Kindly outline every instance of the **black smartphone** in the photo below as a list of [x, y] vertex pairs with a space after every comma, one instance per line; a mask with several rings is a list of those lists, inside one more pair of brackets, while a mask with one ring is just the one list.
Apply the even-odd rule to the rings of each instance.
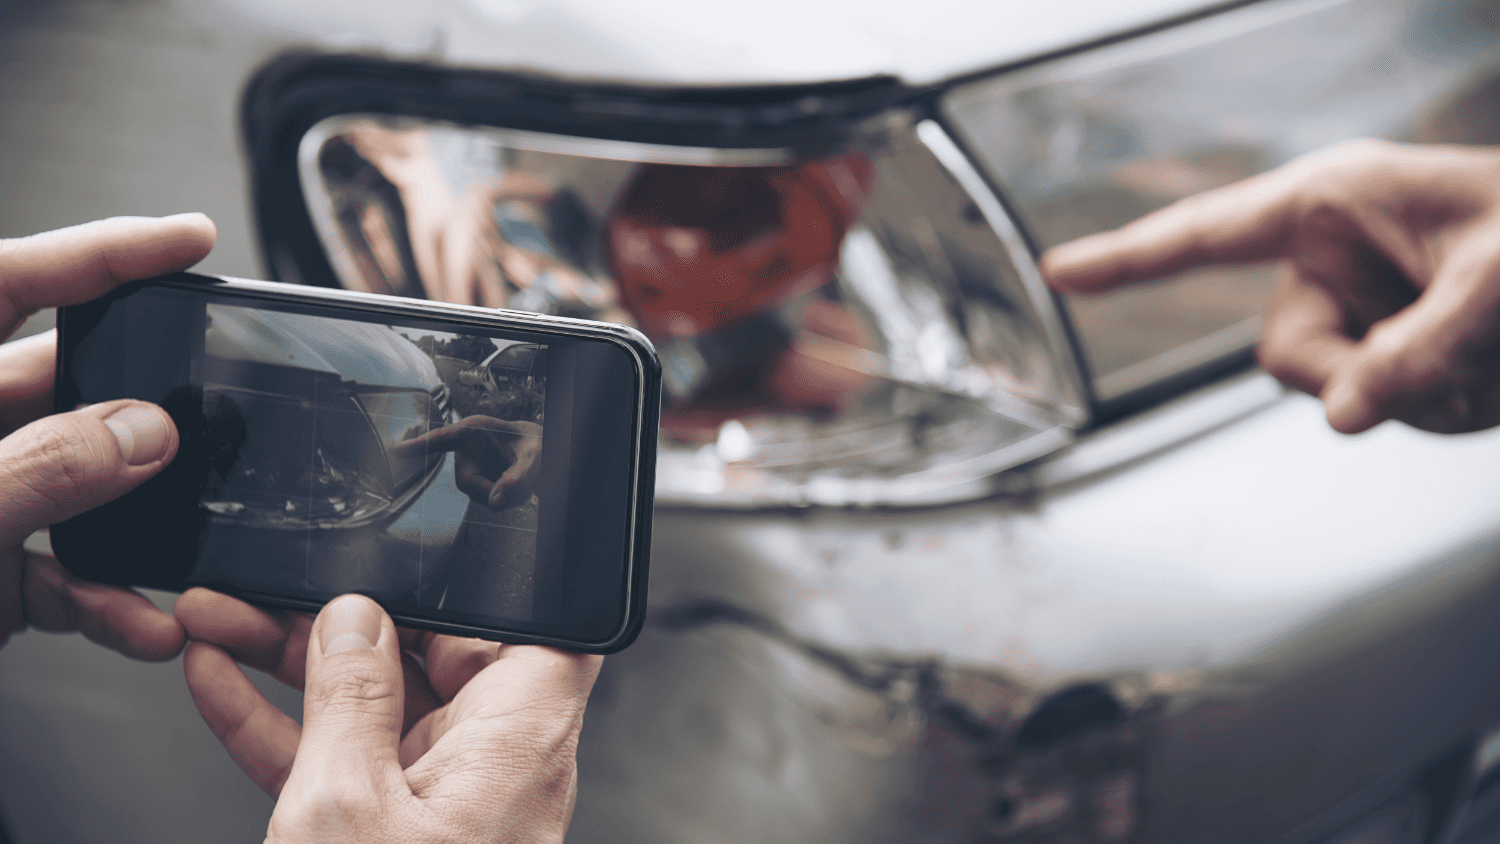
[[109, 296], [59, 312], [57, 410], [118, 398], [139, 398], [164, 406], [177, 424], [181, 446], [170, 466], [131, 494], [51, 528], [58, 560], [77, 577], [107, 583], [175, 590], [204, 585], [265, 606], [313, 611], [338, 594], [357, 591], [378, 600], [399, 624], [440, 632], [606, 653], [625, 647], [639, 631], [644, 614], [661, 370], [649, 340], [625, 326], [324, 289], [181, 273], [124, 286]]

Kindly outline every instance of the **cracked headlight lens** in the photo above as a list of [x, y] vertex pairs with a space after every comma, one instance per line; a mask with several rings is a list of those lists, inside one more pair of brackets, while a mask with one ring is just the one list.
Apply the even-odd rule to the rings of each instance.
[[664, 404], [657, 481], [659, 501], [727, 506], [914, 503], [984, 495], [994, 474], [1059, 447], [1084, 416], [1068, 345], [1025, 247], [993, 196], [937, 124], [896, 114], [834, 148], [815, 151], [671, 147], [363, 115], [340, 116], [319, 122], [302, 140], [298, 169], [313, 221], [340, 283], [349, 288], [614, 321], [636, 326], [654, 341], [663, 362]]

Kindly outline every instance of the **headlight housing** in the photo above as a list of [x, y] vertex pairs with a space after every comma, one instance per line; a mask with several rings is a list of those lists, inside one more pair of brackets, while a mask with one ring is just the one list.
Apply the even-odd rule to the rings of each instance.
[[[1072, 347], [1022, 238], [1009, 223], [1000, 203], [937, 123], [887, 103], [833, 119], [830, 103], [789, 91], [738, 93], [739, 104], [613, 90], [608, 105], [618, 117], [607, 124], [576, 111], [549, 121], [544, 107], [501, 114], [461, 103], [326, 105], [327, 116], [299, 115], [282, 131], [283, 146], [296, 137], [295, 194], [315, 248], [281, 251], [280, 274], [320, 283], [619, 321], [637, 325], [654, 341], [663, 360], [665, 401], [657, 480], [658, 501], [723, 506], [929, 503], [993, 492], [992, 475], [1067, 443], [1087, 404], [1072, 361]], [[494, 76], [493, 82], [526, 90], [544, 83]], [[751, 130], [756, 118], [777, 124], [763, 133]]]

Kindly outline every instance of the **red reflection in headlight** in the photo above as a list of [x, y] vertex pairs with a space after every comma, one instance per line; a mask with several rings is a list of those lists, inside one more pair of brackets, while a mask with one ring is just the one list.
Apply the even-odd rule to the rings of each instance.
[[843, 238], [856, 218], [873, 180], [873, 164], [864, 154], [847, 154], [839, 157], [780, 167], [700, 167], [669, 165], [642, 165], [622, 193], [609, 219], [608, 244], [612, 274], [619, 286], [622, 301], [648, 335], [659, 338], [702, 335], [773, 307], [832, 278]]

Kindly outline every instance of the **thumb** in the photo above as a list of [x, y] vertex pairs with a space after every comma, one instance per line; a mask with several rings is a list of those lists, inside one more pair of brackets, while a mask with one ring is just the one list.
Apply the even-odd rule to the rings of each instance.
[[61, 521], [118, 498], [160, 471], [176, 453], [179, 438], [171, 418], [160, 408], [142, 401], [118, 400], [35, 420], [0, 441], [0, 548], [17, 546], [33, 531]]
[[331, 787], [335, 793], [325, 795], [337, 799], [368, 799], [387, 793], [388, 777], [401, 775], [398, 754], [404, 702], [403, 674], [395, 627], [384, 611], [372, 599], [359, 595], [344, 595], [325, 606], [316, 619], [309, 635], [302, 735], [284, 793], [324, 794]]

